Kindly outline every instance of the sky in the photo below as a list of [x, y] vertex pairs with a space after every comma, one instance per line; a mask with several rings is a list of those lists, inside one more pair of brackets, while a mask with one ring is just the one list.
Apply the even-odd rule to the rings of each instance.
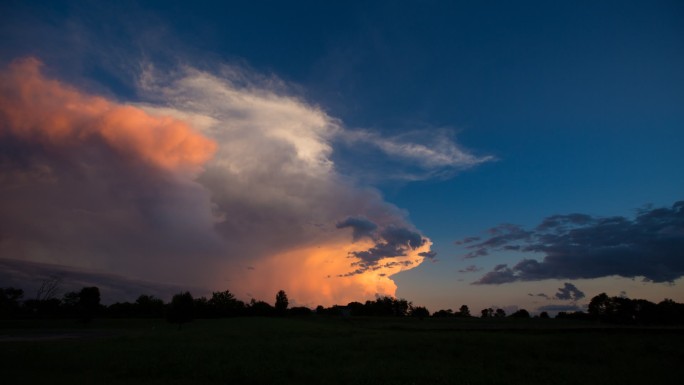
[[474, 314], [487, 307], [551, 312], [582, 310], [595, 294], [684, 302], [684, 70], [684, 5], [679, 1], [479, 2], [433, 1], [147, 2], [3, 1], [0, 12], [0, 284], [31, 289], [47, 277], [59, 276], [65, 289], [99, 284], [105, 302], [135, 299], [140, 293], [165, 297], [187, 288], [197, 295], [228, 289], [241, 299], [271, 300], [283, 288], [293, 304], [308, 306], [340, 304], [388, 295], [405, 298], [432, 311], [468, 305]]

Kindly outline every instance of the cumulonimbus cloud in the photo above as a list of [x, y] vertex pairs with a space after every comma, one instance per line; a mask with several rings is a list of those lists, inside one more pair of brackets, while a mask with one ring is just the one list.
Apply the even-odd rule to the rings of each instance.
[[214, 289], [230, 289], [240, 296], [250, 295], [266, 299], [282, 288], [300, 304], [315, 305], [357, 300], [379, 294], [393, 295], [396, 287], [390, 276], [434, 257], [430, 241], [407, 220], [405, 212], [384, 201], [377, 190], [359, 185], [338, 171], [331, 157], [336, 141], [347, 128], [319, 108], [228, 67], [213, 73], [185, 67], [174, 73], [160, 73], [150, 69], [141, 75], [139, 86], [140, 100], [128, 105], [87, 94], [42, 74], [37, 59], [19, 60], [2, 72], [0, 94], [0, 170], [1, 258], [56, 264], [111, 273], [139, 279]]
[[489, 231], [490, 237], [482, 241], [472, 239], [464, 243], [469, 250], [466, 259], [487, 255], [496, 250], [518, 251], [528, 253], [539, 253], [544, 255], [542, 260], [526, 258], [511, 267], [506, 264], [499, 265], [479, 279], [475, 284], [498, 284], [519, 281], [531, 281], [549, 279], [565, 279], [596, 278], [616, 275], [630, 278], [641, 277], [648, 281], [659, 282], [672, 282], [684, 275], [684, 201], [674, 203], [671, 207], [642, 209], [634, 219], [619, 217], [600, 218], [584, 214], [556, 215], [547, 218], [533, 230], [526, 230], [518, 226], [503, 225]]

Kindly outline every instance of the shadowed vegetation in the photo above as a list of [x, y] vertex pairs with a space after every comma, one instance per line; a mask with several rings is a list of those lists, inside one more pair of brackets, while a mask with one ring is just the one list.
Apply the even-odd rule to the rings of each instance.
[[193, 298], [189, 291], [175, 295], [169, 304], [144, 294], [133, 303], [100, 304], [99, 290], [93, 287], [66, 294], [62, 300], [53, 297], [22, 301], [23, 291], [12, 288], [0, 289], [0, 351], [3, 383], [20, 384], [48, 383], [53, 384], [95, 383], [102, 384], [435, 384], [676, 384], [678, 373], [674, 369], [684, 355], [684, 330], [681, 326], [682, 305], [668, 299], [657, 304], [601, 294], [591, 300], [588, 312], [563, 313], [551, 320], [546, 313], [533, 317], [523, 308], [507, 316], [502, 309], [483, 309], [480, 317], [473, 317], [465, 304], [456, 312], [449, 309], [432, 313], [403, 299], [387, 297], [326, 308], [289, 307], [286, 292], [278, 292], [274, 306], [256, 299], [244, 304], [227, 291], [213, 293], [212, 298]]
[[[174, 325], [155, 319], [123, 320], [99, 320], [97, 329], [87, 329], [83, 324], [61, 320], [2, 321], [0, 360], [3, 364], [3, 383], [14, 384], [50, 383], [55, 384], [91, 383], [106, 384], [273, 384], [579, 384], [671, 384], [677, 382], [679, 360], [684, 354], [684, 335], [680, 329], [639, 329], [620, 327], [590, 329], [571, 321], [550, 322], [542, 320], [500, 319], [437, 319], [357, 317], [353, 318], [323, 317], [288, 318], [239, 317], [226, 319], [196, 320], [179, 331]], [[479, 328], [484, 322], [490, 330]], [[537, 326], [555, 324], [553, 328]]]

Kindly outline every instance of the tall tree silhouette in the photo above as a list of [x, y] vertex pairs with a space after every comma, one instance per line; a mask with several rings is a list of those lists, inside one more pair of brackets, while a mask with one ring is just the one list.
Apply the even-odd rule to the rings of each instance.
[[280, 315], [284, 315], [288, 307], [289, 303], [289, 301], [285, 291], [281, 290], [277, 293], [276, 298], [275, 306], [276, 312]]
[[100, 292], [98, 287], [83, 287], [79, 293], [79, 300], [78, 305], [80, 312], [81, 319], [85, 322], [90, 322], [94, 316], [98, 314], [100, 306]]
[[172, 300], [169, 306], [167, 317], [168, 321], [174, 323], [178, 323], [178, 330], [180, 330], [183, 323], [186, 323], [192, 321], [194, 317], [194, 299], [190, 292], [182, 292], [173, 296]]

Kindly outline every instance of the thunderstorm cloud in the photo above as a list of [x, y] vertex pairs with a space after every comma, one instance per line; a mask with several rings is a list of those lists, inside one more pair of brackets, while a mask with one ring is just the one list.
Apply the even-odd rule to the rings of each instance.
[[433, 148], [421, 143], [348, 128], [318, 107], [289, 94], [280, 85], [228, 65], [211, 72], [187, 66], [170, 71], [157, 70], [153, 65], [141, 66], [135, 102], [122, 102], [93, 95], [44, 74], [40, 61], [30, 58], [15, 61], [0, 72], [0, 258], [16, 268], [43, 265], [43, 272], [60, 266], [77, 271], [80, 280], [89, 271], [97, 278], [117, 276], [131, 282], [162, 282], [174, 287], [229, 288], [239, 296], [249, 294], [264, 299], [283, 288], [300, 303], [312, 305], [349, 301], [380, 294], [394, 295], [396, 287], [390, 276], [434, 257], [430, 240], [409, 222], [404, 211], [383, 200], [379, 192], [338, 171], [332, 154], [340, 143], [367, 143], [398, 161], [415, 163], [426, 173], [469, 167], [486, 160], [469, 155], [450, 140]]

